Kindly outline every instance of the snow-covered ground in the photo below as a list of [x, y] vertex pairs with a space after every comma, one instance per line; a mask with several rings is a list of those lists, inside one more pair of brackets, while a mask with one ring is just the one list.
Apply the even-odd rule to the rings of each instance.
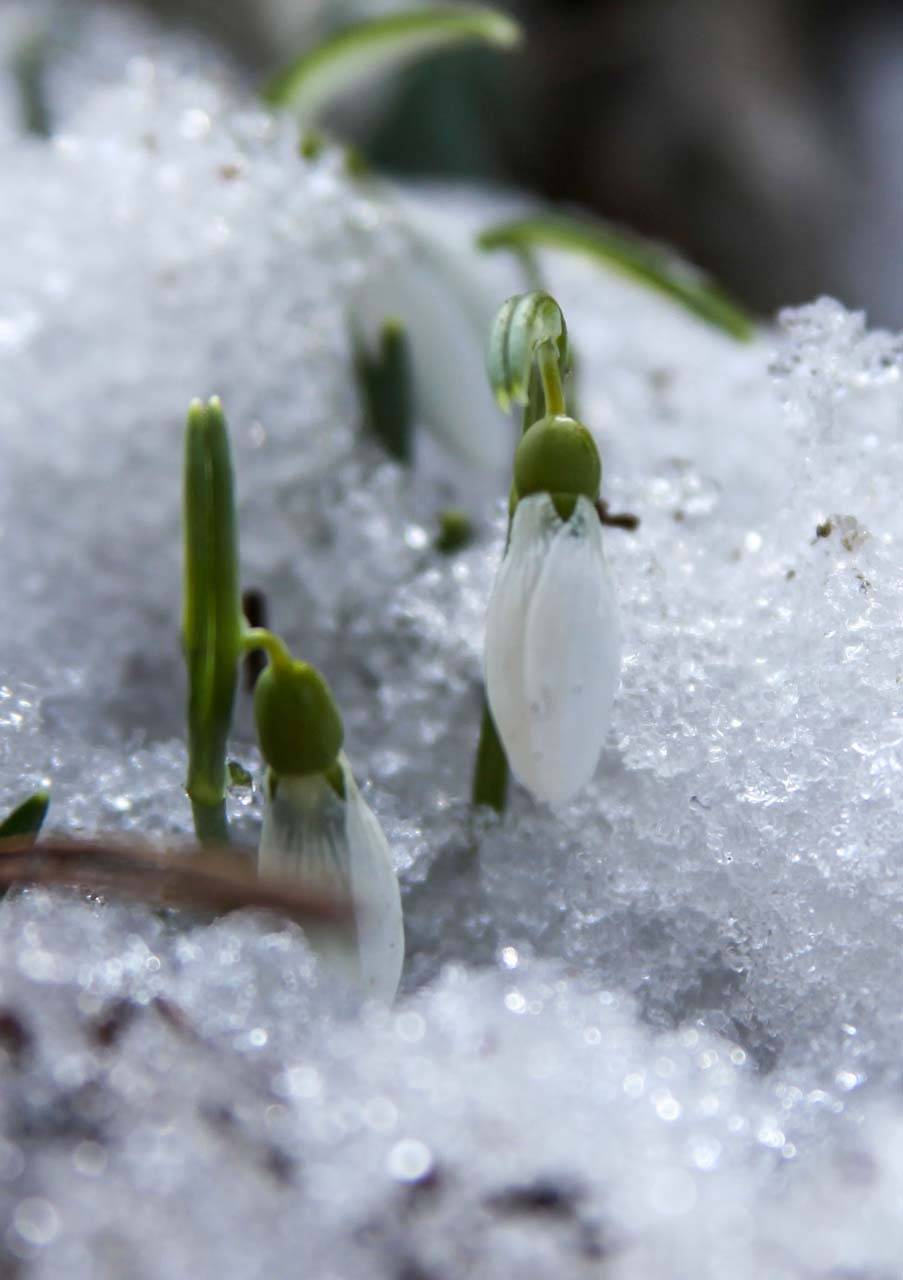
[[[339, 151], [302, 163], [290, 123], [269, 121], [215, 64], [193, 79], [120, 25], [120, 75], [103, 76], [71, 54], [56, 138], [31, 141], [4, 127], [0, 176], [0, 601], [0, 810], [49, 779], [52, 830], [187, 834], [179, 603], [181, 428], [189, 398], [220, 393], [232, 425], [241, 506], [243, 579], [268, 593], [274, 626], [329, 678], [346, 720], [348, 752], [389, 837], [403, 882], [409, 955], [395, 1009], [360, 1008], [319, 971], [297, 927], [246, 912], [213, 923], [31, 890], [0, 905], [0, 1269], [43, 1277], [391, 1277], [822, 1278], [883, 1280], [903, 1273], [903, 1017], [898, 976], [903, 935], [903, 572], [901, 343], [826, 300], [795, 312], [742, 347], [635, 287], [574, 261], [545, 263], [579, 353], [581, 414], [601, 441], [606, 499], [641, 518], [638, 532], [605, 531], [621, 603], [625, 658], [613, 729], [594, 783], [569, 809], [553, 815], [519, 792], [505, 821], [473, 820], [466, 803], [478, 722], [483, 619], [503, 536], [505, 474], [475, 474], [424, 436], [415, 473], [399, 470], [361, 432], [345, 310], [363, 280], [407, 261], [403, 219], [416, 198], [348, 178]], [[418, 194], [416, 216], [458, 255], [499, 205], [479, 193]], [[454, 500], [477, 514], [477, 543], [451, 558], [431, 550], [440, 510]], [[488, 312], [519, 284], [511, 263], [471, 258]], [[254, 841], [260, 801], [245, 791], [232, 798], [239, 833]], [[243, 705], [234, 754], [258, 765]], [[500, 426], [485, 391], [486, 432]]]

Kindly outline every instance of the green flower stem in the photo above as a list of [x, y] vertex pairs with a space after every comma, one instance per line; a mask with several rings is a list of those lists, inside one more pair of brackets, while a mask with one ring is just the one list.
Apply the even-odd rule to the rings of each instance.
[[278, 636], [265, 628], [245, 628], [240, 643], [241, 651], [246, 654], [258, 650], [264, 651], [274, 666], [283, 670], [289, 670], [294, 664], [294, 660], [289, 650], [285, 644]]
[[492, 808], [499, 815], [506, 810], [510, 771], [506, 755], [500, 740], [484, 694], [480, 734], [476, 757], [472, 789], [472, 805]]
[[545, 395], [542, 377], [538, 368], [534, 365], [530, 377], [527, 400], [523, 410], [522, 419], [522, 436], [538, 421], [544, 416]]
[[229, 831], [225, 800], [215, 804], [204, 804], [193, 801], [191, 803], [194, 828], [198, 841], [204, 844], [229, 844]]
[[547, 341], [539, 345], [536, 352], [545, 403], [545, 411], [548, 416], [564, 415], [567, 408], [563, 390], [557, 344]]
[[45, 791], [38, 791], [13, 809], [0, 825], [0, 840], [34, 838], [38, 835], [47, 813], [50, 801], [49, 794]]
[[[232, 721], [243, 627], [238, 574], [237, 530], [229, 439], [221, 404], [215, 397], [205, 406], [199, 400], [192, 403], [186, 424], [184, 478], [184, 574], [183, 641], [188, 674], [188, 773], [186, 789], [192, 804], [198, 838], [225, 839], [224, 802], [227, 782], [226, 747]], [[207, 816], [201, 811], [209, 809], [216, 812]]]

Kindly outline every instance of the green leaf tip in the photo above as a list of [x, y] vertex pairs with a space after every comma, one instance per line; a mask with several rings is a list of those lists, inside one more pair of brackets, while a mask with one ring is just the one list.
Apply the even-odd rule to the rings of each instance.
[[513, 404], [527, 405], [531, 397], [531, 377], [538, 352], [544, 344], [555, 345], [558, 365], [566, 371], [569, 359], [566, 321], [558, 304], [551, 295], [542, 290], [511, 297], [500, 309], [492, 326], [487, 354], [487, 372], [491, 388], [501, 408], [507, 412]]
[[12, 810], [0, 826], [0, 841], [10, 839], [36, 838], [44, 822], [50, 803], [50, 796], [47, 791], [39, 790]]
[[332, 100], [373, 76], [400, 66], [420, 56], [453, 46], [476, 41], [501, 49], [509, 49], [521, 42], [521, 27], [509, 16], [489, 7], [440, 5], [429, 8], [390, 14], [348, 26], [290, 63], [264, 86], [263, 97], [270, 105], [290, 108], [307, 124], [314, 123]]
[[231, 727], [243, 630], [238, 570], [238, 548], [233, 475], [228, 432], [221, 402], [215, 396], [206, 403], [194, 399], [189, 408], [185, 433], [183, 504], [184, 552], [183, 643], [188, 675], [188, 773], [186, 789], [195, 807], [222, 807], [227, 784], [226, 745]]
[[482, 716], [471, 791], [471, 802], [474, 807], [488, 807], [500, 815], [506, 811], [510, 776], [508, 760], [490, 712], [484, 692]]
[[404, 326], [399, 320], [389, 317], [382, 324], [376, 353], [371, 353], [361, 338], [355, 339], [355, 368], [367, 426], [380, 439], [390, 456], [403, 465], [412, 461], [414, 418], [413, 375], [410, 345]]
[[10, 68], [20, 101], [20, 111], [22, 126], [25, 132], [36, 137], [47, 138], [52, 134], [52, 121], [47, 92], [47, 74], [51, 51], [52, 39], [50, 29], [46, 28], [27, 37], [13, 54]]
[[670, 298], [698, 318], [741, 341], [750, 341], [756, 331], [752, 318], [703, 272], [685, 262], [668, 249], [598, 220], [556, 213], [538, 215], [507, 222], [487, 229], [477, 239], [477, 246], [486, 251], [505, 249], [523, 256], [544, 249], [575, 253], [616, 271]]

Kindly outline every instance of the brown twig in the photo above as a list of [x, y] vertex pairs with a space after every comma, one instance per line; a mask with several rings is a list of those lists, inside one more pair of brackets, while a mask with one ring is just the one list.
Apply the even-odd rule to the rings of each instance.
[[300, 922], [342, 923], [351, 917], [351, 903], [295, 881], [257, 877], [252, 857], [245, 851], [211, 848], [158, 849], [133, 842], [51, 837], [36, 844], [17, 838], [0, 843], [0, 891], [14, 884], [72, 887], [87, 892], [121, 896], [159, 905], [203, 909], [220, 915], [241, 908], [268, 909]]
[[630, 513], [622, 513], [614, 514], [609, 511], [608, 503], [601, 499], [596, 502], [596, 509], [601, 524], [608, 527], [620, 528], [626, 531], [633, 532], [637, 530], [640, 524], [640, 517]]

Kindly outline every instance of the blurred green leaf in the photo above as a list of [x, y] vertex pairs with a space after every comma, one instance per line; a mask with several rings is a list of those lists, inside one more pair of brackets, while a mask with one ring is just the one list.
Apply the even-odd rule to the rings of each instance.
[[429, 52], [475, 41], [501, 48], [511, 48], [521, 41], [520, 27], [510, 17], [488, 7], [438, 6], [431, 8], [393, 14], [352, 25], [303, 54], [275, 76], [264, 89], [264, 98], [273, 105], [292, 108], [306, 124], [315, 123], [323, 110], [334, 98], [376, 75], [396, 68]]
[[377, 351], [372, 355], [360, 340], [357, 345], [356, 370], [368, 425], [394, 459], [403, 464], [411, 463], [413, 452], [413, 399], [410, 349], [404, 326], [397, 319], [387, 319], [381, 329]]
[[478, 247], [487, 251], [505, 249], [519, 254], [544, 249], [580, 254], [604, 267], [610, 268], [667, 296], [704, 321], [741, 341], [750, 341], [754, 332], [753, 320], [703, 272], [689, 265], [667, 249], [602, 222], [557, 213], [528, 217], [491, 227], [477, 238]]
[[25, 40], [14, 53], [11, 67], [13, 79], [19, 94], [22, 125], [25, 131], [37, 137], [49, 137], [52, 131], [52, 124], [46, 88], [46, 75], [49, 56], [50, 38], [47, 30], [39, 30]]

